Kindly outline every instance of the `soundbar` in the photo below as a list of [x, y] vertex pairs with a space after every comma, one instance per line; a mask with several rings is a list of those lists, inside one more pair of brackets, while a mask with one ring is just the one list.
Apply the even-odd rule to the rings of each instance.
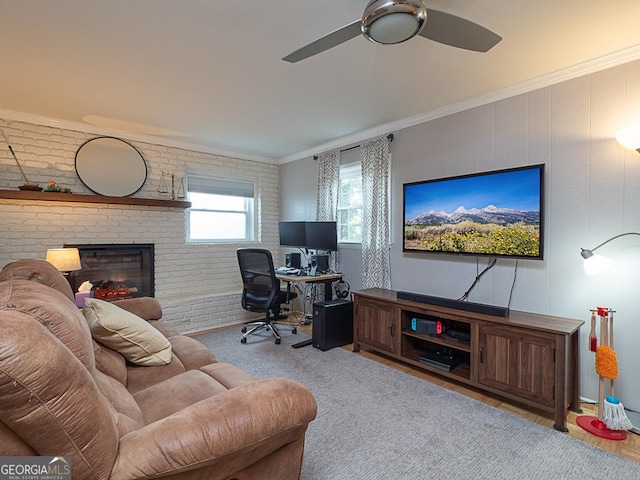
[[476, 303], [452, 299], [432, 296], [402, 291], [397, 291], [397, 298], [416, 302], [440, 306], [490, 315], [505, 317], [509, 317], [509, 308], [485, 304]]

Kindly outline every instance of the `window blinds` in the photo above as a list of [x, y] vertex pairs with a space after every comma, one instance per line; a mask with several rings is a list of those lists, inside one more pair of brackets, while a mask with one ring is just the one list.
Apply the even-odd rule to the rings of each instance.
[[250, 198], [254, 198], [254, 185], [253, 181], [249, 181], [234, 179], [229, 179], [209, 177], [193, 176], [188, 176], [188, 190], [192, 192]]

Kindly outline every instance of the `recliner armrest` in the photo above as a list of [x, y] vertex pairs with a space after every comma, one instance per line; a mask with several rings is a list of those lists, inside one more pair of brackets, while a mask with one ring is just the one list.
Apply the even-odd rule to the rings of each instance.
[[[281, 378], [269, 378], [235, 388], [192, 405], [170, 416], [123, 436], [120, 440], [119, 451], [111, 476], [112, 480], [168, 475], [201, 468], [214, 468], [222, 472], [235, 465], [240, 469], [263, 458], [287, 444], [304, 437], [308, 423], [315, 418], [317, 410], [316, 402], [308, 389], [298, 382]], [[231, 456], [235, 461], [229, 463]], [[246, 459], [239, 463], [240, 457]]]
[[139, 297], [137, 298], [125, 299], [112, 302], [113, 304], [138, 316], [148, 321], [151, 320], [160, 320], [162, 317], [162, 309], [160, 304], [154, 297]]

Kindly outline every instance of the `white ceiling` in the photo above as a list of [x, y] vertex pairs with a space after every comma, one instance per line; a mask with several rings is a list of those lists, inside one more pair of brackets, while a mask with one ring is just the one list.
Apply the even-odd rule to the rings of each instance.
[[477, 22], [504, 37], [501, 43], [485, 54], [457, 49], [417, 37], [396, 46], [377, 46], [360, 37], [294, 65], [280, 59], [296, 49], [360, 17], [367, 0], [92, 0], [0, 0], [0, 112], [5, 118], [31, 116], [80, 123], [87, 120], [126, 132], [163, 134], [161, 143], [189, 145], [213, 152], [267, 161], [284, 162], [352, 143], [467, 106], [516, 93], [552, 81], [640, 57], [640, 0], [429, 0], [426, 5]]

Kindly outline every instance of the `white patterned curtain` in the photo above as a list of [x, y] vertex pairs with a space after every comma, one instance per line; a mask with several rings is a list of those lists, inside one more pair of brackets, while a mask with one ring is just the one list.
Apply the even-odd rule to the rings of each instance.
[[[318, 155], [318, 185], [317, 196], [316, 221], [337, 221], [337, 215], [339, 184], [340, 170], [340, 149]], [[337, 265], [337, 252], [332, 252], [329, 257], [329, 266], [332, 271], [336, 271]]]
[[316, 221], [335, 221], [337, 217], [338, 195], [339, 187], [340, 165], [340, 150], [325, 153], [318, 155], [318, 181], [317, 200]]
[[389, 185], [390, 159], [389, 139], [385, 137], [367, 142], [361, 145], [362, 188], [363, 192], [362, 245], [362, 288], [391, 288], [389, 253]]

